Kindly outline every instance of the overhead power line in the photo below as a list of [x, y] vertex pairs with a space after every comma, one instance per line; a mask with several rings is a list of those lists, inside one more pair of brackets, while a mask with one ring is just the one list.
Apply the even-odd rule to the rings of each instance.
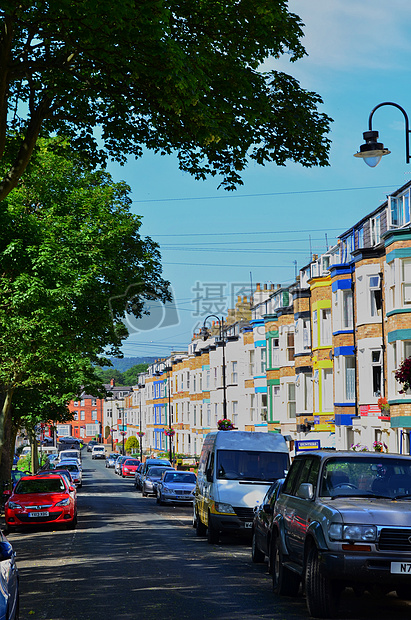
[[374, 189], [382, 189], [395, 188], [398, 186], [388, 186], [384, 185], [382, 186], [352, 187], [348, 188], [323, 189], [313, 190], [290, 191], [265, 193], [243, 194], [230, 194], [215, 196], [180, 197], [172, 198], [145, 199], [135, 200], [131, 201], [134, 203], [172, 202], [181, 201], [206, 200], [216, 200], [237, 198], [266, 197], [273, 196], [296, 195], [308, 194], [331, 193], [353, 191], [358, 191]]

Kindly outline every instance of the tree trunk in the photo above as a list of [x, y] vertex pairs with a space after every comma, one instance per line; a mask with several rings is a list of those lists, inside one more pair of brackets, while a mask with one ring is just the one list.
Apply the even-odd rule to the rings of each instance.
[[0, 412], [0, 481], [7, 482], [11, 481], [12, 456], [14, 453], [14, 446], [15, 436], [14, 429], [12, 429], [11, 408], [11, 403], [14, 389], [10, 388], [2, 392], [2, 406]]

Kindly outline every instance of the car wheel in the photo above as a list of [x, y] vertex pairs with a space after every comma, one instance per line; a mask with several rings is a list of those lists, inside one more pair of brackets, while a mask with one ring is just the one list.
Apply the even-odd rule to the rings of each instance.
[[251, 554], [252, 562], [255, 563], [263, 563], [265, 559], [265, 555], [257, 546], [255, 529], [253, 529], [252, 541], [251, 548]]
[[219, 540], [219, 530], [213, 525], [210, 513], [209, 512], [208, 518], [207, 539], [209, 544], [218, 544]]
[[73, 520], [68, 523], [67, 524], [67, 529], [71, 530], [76, 528], [77, 524], [77, 514], [76, 514], [73, 519]]
[[338, 582], [332, 580], [321, 573], [317, 549], [314, 547], [309, 553], [306, 566], [305, 582], [306, 596], [308, 610], [311, 616], [319, 618], [334, 618], [337, 614], [341, 589]]
[[202, 522], [198, 513], [196, 511], [196, 535], [199, 537], [203, 537], [205, 536], [207, 532], [207, 528]]
[[284, 566], [282, 551], [280, 545], [280, 541], [278, 537], [276, 537], [273, 542], [271, 556], [271, 561], [273, 585], [273, 590], [277, 595], [296, 596], [298, 593], [300, 582], [300, 576], [296, 573]]
[[15, 528], [11, 526], [6, 523], [4, 527], [3, 528], [3, 533], [7, 536], [15, 531]]

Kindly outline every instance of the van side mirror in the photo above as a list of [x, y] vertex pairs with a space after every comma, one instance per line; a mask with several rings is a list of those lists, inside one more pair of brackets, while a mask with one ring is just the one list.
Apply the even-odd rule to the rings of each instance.
[[213, 482], [213, 476], [212, 471], [211, 469], [207, 469], [206, 472], [206, 478], [208, 482]]

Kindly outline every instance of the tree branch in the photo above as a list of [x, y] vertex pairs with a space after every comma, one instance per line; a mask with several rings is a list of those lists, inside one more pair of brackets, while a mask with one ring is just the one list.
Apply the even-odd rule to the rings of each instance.
[[24, 172], [29, 162], [37, 140], [41, 127], [43, 121], [46, 117], [49, 111], [52, 102], [52, 98], [45, 95], [30, 120], [25, 137], [21, 145], [16, 158], [5, 177], [0, 183], [0, 201], [2, 201], [16, 186], [20, 178]]
[[6, 16], [3, 25], [3, 31], [0, 38], [0, 160], [4, 153], [6, 141], [7, 122], [8, 102], [8, 77], [10, 62], [11, 48], [13, 37], [13, 24], [11, 16]]

